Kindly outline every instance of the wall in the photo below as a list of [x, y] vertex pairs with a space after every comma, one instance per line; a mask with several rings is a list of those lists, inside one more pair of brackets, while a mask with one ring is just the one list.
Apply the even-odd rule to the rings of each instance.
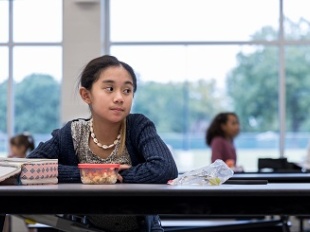
[[65, 0], [63, 3], [63, 23], [63, 75], [62, 86], [61, 109], [61, 120], [62, 124], [74, 118], [81, 117], [88, 117], [89, 113], [88, 106], [81, 100], [77, 89], [78, 79], [81, 72], [86, 63], [97, 56], [101, 55], [101, 29], [100, 25], [101, 19], [101, 4], [100, 0]]

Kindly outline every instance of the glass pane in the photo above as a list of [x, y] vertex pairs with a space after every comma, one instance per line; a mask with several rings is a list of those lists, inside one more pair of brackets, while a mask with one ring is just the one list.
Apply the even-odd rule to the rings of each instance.
[[0, 157], [6, 157], [7, 155], [7, 144], [6, 129], [7, 131], [6, 125], [7, 105], [7, 93], [8, 65], [8, 48], [3, 46], [0, 46]]
[[[286, 135], [286, 150], [291, 161], [294, 162], [302, 162], [305, 157], [309, 148], [310, 134], [310, 111], [309, 107], [310, 103], [310, 46], [288, 46], [285, 50], [286, 54], [286, 123], [287, 134]], [[309, 158], [309, 164], [310, 162], [310, 156]]]
[[8, 24], [9, 26], [8, 20], [8, 16], [9, 10], [8, 5], [8, 1], [2, 0], [4, 1], [0, 1], [0, 42], [8, 42]]
[[6, 80], [8, 79], [8, 51], [8, 47], [4, 46], [0, 46], [0, 83], [2, 83]]
[[212, 41], [219, 40], [223, 41], [242, 40], [250, 40], [255, 32], [266, 26], [270, 26], [274, 28], [278, 28], [279, 10], [279, 5], [278, 0], [262, 0], [258, 1], [238, 0], [231, 1], [223, 0], [212, 1], [200, 0], [153, 0], [149, 1], [141, 0], [113, 0], [111, 3], [111, 40], [116, 42], [119, 41]]
[[218, 46], [111, 46], [111, 54], [132, 65], [138, 76], [138, 88], [134, 102], [133, 111], [143, 113], [152, 119], [156, 124], [158, 131], [166, 142], [172, 149], [179, 167], [183, 171], [190, 170], [210, 163], [210, 150], [205, 143], [205, 132], [214, 115], [220, 111], [233, 110], [240, 116], [242, 132], [235, 141], [238, 154], [238, 163], [243, 166], [246, 171], [257, 171], [257, 157], [267, 154], [269, 156], [278, 155], [278, 136], [275, 132], [279, 130], [278, 115], [278, 102], [269, 99], [278, 99], [278, 49], [274, 47], [220, 45]]
[[285, 34], [288, 40], [289, 39], [306, 39], [310, 40], [310, 28], [309, 24], [310, 18], [309, 13], [310, 5], [310, 1], [308, 0], [285, 0], [283, 4], [284, 8], [284, 14], [287, 20], [286, 19], [285, 26]]
[[14, 81], [18, 82], [22, 81], [25, 77], [34, 73], [39, 73], [51, 75], [53, 78], [59, 82], [61, 82], [62, 76], [62, 48], [59, 46], [48, 46], [42, 47], [34, 46], [36, 47], [24, 46], [18, 46], [14, 48], [14, 64], [13, 68], [14, 72], [13, 71]]
[[24, 0], [22, 1], [13, 1], [13, 23], [14, 21], [13, 30], [13, 34], [14, 42], [62, 42], [62, 0]]
[[[36, 47], [15, 47], [13, 53], [14, 57], [13, 64], [15, 87], [15, 132], [18, 133], [27, 131], [33, 134], [50, 134], [51, 131], [59, 126], [60, 116], [60, 87], [62, 76], [62, 49], [60, 46]], [[45, 139], [41, 138], [36, 141], [44, 141]]]
[[225, 87], [225, 78], [230, 69], [236, 65], [236, 55], [240, 48], [239, 46], [180, 46], [177, 45], [173, 46], [111, 46], [111, 53], [131, 64], [135, 67], [141, 81], [153, 81], [166, 83], [171, 82], [182, 82], [186, 80], [192, 81], [196, 81], [200, 79], [205, 79], [214, 80], [219, 90], [223, 90]]

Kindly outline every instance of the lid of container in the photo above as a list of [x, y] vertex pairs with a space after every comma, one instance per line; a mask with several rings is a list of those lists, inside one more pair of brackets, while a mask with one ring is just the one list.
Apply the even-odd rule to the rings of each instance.
[[120, 166], [120, 164], [105, 164], [89, 163], [81, 163], [77, 165], [79, 166], [77, 167], [82, 168], [119, 168]]

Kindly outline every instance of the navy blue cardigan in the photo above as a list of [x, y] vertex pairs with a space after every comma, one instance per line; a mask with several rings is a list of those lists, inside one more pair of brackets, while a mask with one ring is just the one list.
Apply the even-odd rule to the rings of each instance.
[[[157, 133], [154, 123], [142, 114], [130, 114], [127, 116], [126, 135], [126, 146], [132, 161], [132, 168], [120, 172], [123, 178], [123, 183], [164, 183], [177, 177], [178, 173], [177, 167], [173, 157], [168, 147], [167, 146]], [[45, 142], [41, 142], [26, 158], [43, 158], [58, 159], [59, 168], [58, 169], [58, 183], [80, 183], [80, 173], [78, 167], [78, 157], [73, 146], [73, 141], [71, 133], [71, 123], [73, 120], [68, 122], [65, 126], [52, 132], [52, 138]]]

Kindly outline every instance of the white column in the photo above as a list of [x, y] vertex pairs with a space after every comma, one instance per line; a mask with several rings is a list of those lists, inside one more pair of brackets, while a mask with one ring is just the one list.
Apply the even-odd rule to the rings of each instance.
[[80, 74], [87, 62], [96, 57], [101, 55], [101, 38], [102, 34], [101, 29], [101, 4], [100, 0], [64, 0], [63, 3], [63, 71], [61, 105], [61, 123], [63, 124], [74, 118], [83, 117], [89, 117], [90, 114], [87, 106], [81, 99], [79, 95], [77, 86], [78, 84]]

